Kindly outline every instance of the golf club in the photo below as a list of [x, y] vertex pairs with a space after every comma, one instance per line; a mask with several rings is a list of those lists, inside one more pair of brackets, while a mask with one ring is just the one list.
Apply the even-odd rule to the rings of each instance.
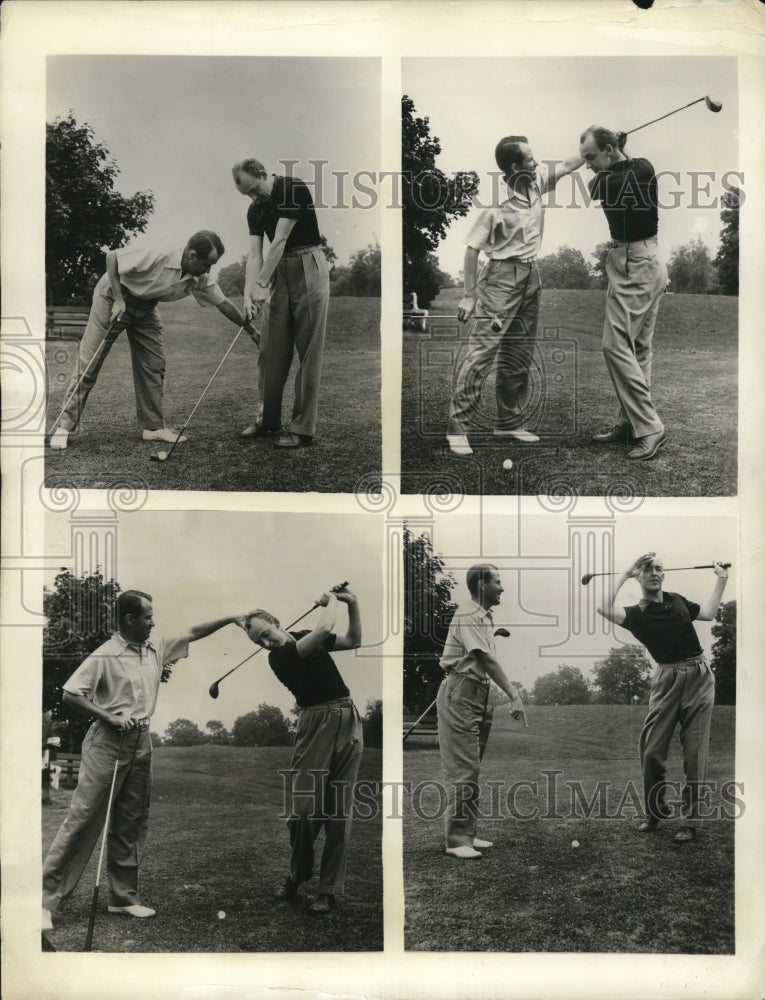
[[[417, 727], [421, 722], [430, 712], [436, 704], [437, 699], [436, 697], [421, 715], [405, 733], [402, 738], [402, 742], [406, 740], [409, 736]], [[511, 632], [505, 628], [499, 628], [495, 630], [494, 635], [496, 636], [505, 638], [510, 636]]]
[[58, 416], [45, 436], [49, 439], [52, 437], [67, 408], [76, 394], [80, 386], [94, 362], [99, 358], [113, 330], [119, 319], [115, 319], [110, 323], [105, 336], [101, 342], [83, 371], [75, 386], [64, 403]]
[[[702, 565], [670, 568], [664, 569], [664, 573], [691, 570], [714, 568], [714, 564], [702, 564]], [[581, 584], [585, 586], [596, 576], [601, 576], [620, 575], [619, 572], [606, 572], [602, 573], [595, 573], [585, 574], [581, 580]], [[730, 568], [731, 563], [720, 563], [719, 565], [726, 569]]]
[[110, 813], [119, 763], [120, 754], [125, 730], [121, 730], [118, 747], [107, 805], [96, 876], [84, 951], [91, 952], [101, 873], [109, 824]]
[[149, 456], [151, 461], [162, 462], [169, 460], [179, 441], [194, 415], [221, 369], [223, 365], [232, 351], [245, 327], [243, 324], [238, 330], [233, 340], [214, 372], [173, 443], [169, 451], [160, 450], [157, 454]]
[[722, 102], [716, 101], [708, 95], [697, 99], [670, 112], [633, 129], [624, 133], [625, 136], [629, 135], [659, 121], [660, 121], [696, 104], [704, 101], [708, 109], [715, 113], [721, 111], [722, 107]]
[[[213, 699], [217, 699], [219, 695], [219, 686], [222, 681], [263, 650], [263, 647], [259, 647], [246, 658], [210, 685], [209, 694]], [[312, 607], [297, 619], [286, 627], [286, 632], [317, 608], [319, 605], [315, 602]], [[330, 592], [335, 593], [341, 592], [347, 588], [349, 582], [345, 581], [332, 588]]]

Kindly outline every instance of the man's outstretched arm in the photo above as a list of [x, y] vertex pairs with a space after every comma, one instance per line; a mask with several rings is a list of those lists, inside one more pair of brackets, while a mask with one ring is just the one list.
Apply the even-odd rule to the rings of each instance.
[[701, 606], [697, 619], [703, 621], [709, 621], [714, 619], [721, 601], [723, 592], [727, 583], [728, 576], [728, 572], [719, 562], [715, 562], [713, 568], [717, 580], [711, 593], [705, 604]]
[[625, 571], [617, 578], [608, 576], [604, 589], [603, 599], [597, 608], [599, 614], [618, 625], [623, 625], [626, 618], [623, 608], [615, 606], [616, 597], [626, 581], [632, 578], [637, 578], [643, 565], [654, 557], [656, 553], [650, 552], [640, 557]]

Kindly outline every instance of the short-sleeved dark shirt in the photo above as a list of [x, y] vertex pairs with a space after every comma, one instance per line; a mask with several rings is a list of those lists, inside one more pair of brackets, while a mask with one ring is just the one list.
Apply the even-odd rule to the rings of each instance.
[[295, 224], [287, 239], [285, 252], [297, 248], [319, 245], [321, 238], [312, 197], [308, 187], [301, 179], [294, 177], [275, 176], [270, 198], [266, 201], [251, 203], [248, 209], [247, 218], [250, 236], [266, 236], [272, 243], [279, 218], [294, 219]]
[[335, 634], [330, 634], [321, 646], [304, 659], [300, 658], [296, 646], [297, 641], [304, 636], [309, 634], [310, 630], [289, 633], [293, 640], [269, 653], [269, 663], [276, 676], [293, 694], [299, 707], [303, 708], [333, 700], [349, 697], [350, 693], [329, 653], [334, 649], [336, 638]]
[[613, 164], [609, 171], [598, 172], [590, 184], [590, 194], [593, 199], [600, 201], [606, 217], [612, 239], [617, 241], [630, 242], [655, 237], [658, 231], [658, 200], [656, 175], [652, 164], [645, 158], [628, 159]]
[[698, 616], [701, 605], [688, 601], [679, 594], [664, 592], [662, 602], [648, 602], [642, 606], [636, 605], [624, 608], [626, 618], [623, 626], [647, 648], [653, 659], [658, 663], [671, 663], [700, 656], [703, 651], [692, 623]]

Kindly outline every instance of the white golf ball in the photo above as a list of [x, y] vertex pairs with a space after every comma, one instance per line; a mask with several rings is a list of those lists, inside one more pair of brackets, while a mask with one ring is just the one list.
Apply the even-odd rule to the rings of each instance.
[[571, 847], [576, 849], [580, 846], [578, 840], [573, 840], [571, 843]]
[[167, 451], [162, 450], [158, 452], [158, 458], [162, 461], [166, 460], [167, 456]]
[[501, 467], [505, 470], [511, 470], [513, 467], [513, 463], [512, 459], [508, 459], [504, 460]]
[[226, 918], [226, 914], [224, 910], [219, 910], [217, 914], [218, 918], [218, 919], [222, 920]]

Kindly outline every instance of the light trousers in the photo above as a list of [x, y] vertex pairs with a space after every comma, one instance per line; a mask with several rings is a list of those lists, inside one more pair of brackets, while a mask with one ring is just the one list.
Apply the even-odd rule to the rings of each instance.
[[166, 367], [160, 316], [153, 301], [143, 305], [137, 298], [127, 298], [123, 319], [110, 329], [113, 295], [107, 274], [103, 275], [96, 286], [87, 324], [79, 346], [78, 362], [70, 378], [64, 398], [72, 397], [65, 410], [59, 425], [66, 430], [72, 430], [79, 424], [83, 410], [106, 358], [118, 336], [126, 330], [130, 348], [138, 428], [153, 430], [164, 426], [163, 403], [163, 387]]
[[715, 691], [715, 676], [703, 655], [695, 659], [657, 667], [651, 680], [649, 709], [639, 740], [640, 757], [644, 783], [645, 807], [648, 815], [660, 820], [666, 811], [666, 763], [673, 734], [679, 722], [685, 779], [682, 791], [682, 814], [685, 825], [697, 825], [699, 783], [706, 780], [709, 738]]
[[292, 791], [291, 814], [287, 822], [291, 847], [289, 874], [293, 882], [298, 883], [309, 880], [314, 870], [314, 844], [322, 829], [326, 835], [321, 858], [319, 893], [339, 896], [343, 891], [350, 845], [353, 805], [353, 794], [363, 751], [363, 728], [359, 714], [351, 699], [347, 698], [302, 709], [299, 716], [292, 762]]
[[259, 378], [262, 403], [262, 426], [275, 431], [282, 426], [282, 394], [296, 350], [300, 363], [295, 378], [295, 393], [291, 420], [288, 429], [295, 434], [313, 436], [316, 431], [320, 380], [329, 301], [329, 270], [324, 254], [317, 248], [307, 252], [281, 258], [277, 267], [275, 283], [267, 309], [261, 340]]
[[83, 743], [79, 780], [71, 801], [68, 813], [47, 853], [43, 866], [43, 907], [53, 912], [61, 909], [77, 886], [104, 826], [109, 796], [116, 760], [120, 755], [111, 808], [106, 851], [106, 868], [110, 890], [110, 906], [129, 906], [140, 902], [138, 890], [139, 862], [146, 841], [151, 793], [151, 744], [148, 727], [126, 732], [120, 745], [119, 733], [106, 724], [96, 720], [90, 727]]
[[476, 834], [480, 789], [479, 781], [481, 761], [487, 744], [492, 718], [492, 709], [488, 704], [489, 684], [474, 679], [464, 674], [449, 673], [440, 686], [437, 698], [438, 736], [443, 776], [446, 787], [445, 839], [447, 848], [471, 845]]
[[530, 394], [530, 372], [535, 348], [541, 288], [536, 264], [501, 260], [490, 260], [481, 273], [476, 286], [477, 303], [466, 350], [456, 375], [449, 416], [447, 434], [456, 435], [482, 429], [481, 411], [484, 386], [496, 360], [496, 410], [495, 430], [511, 430], [523, 427]]
[[659, 305], [667, 284], [667, 268], [658, 255], [656, 238], [611, 248], [606, 256], [605, 269], [608, 280], [602, 346], [607, 368], [620, 405], [619, 423], [629, 424], [634, 437], [642, 437], [665, 429], [651, 399], [652, 343]]

